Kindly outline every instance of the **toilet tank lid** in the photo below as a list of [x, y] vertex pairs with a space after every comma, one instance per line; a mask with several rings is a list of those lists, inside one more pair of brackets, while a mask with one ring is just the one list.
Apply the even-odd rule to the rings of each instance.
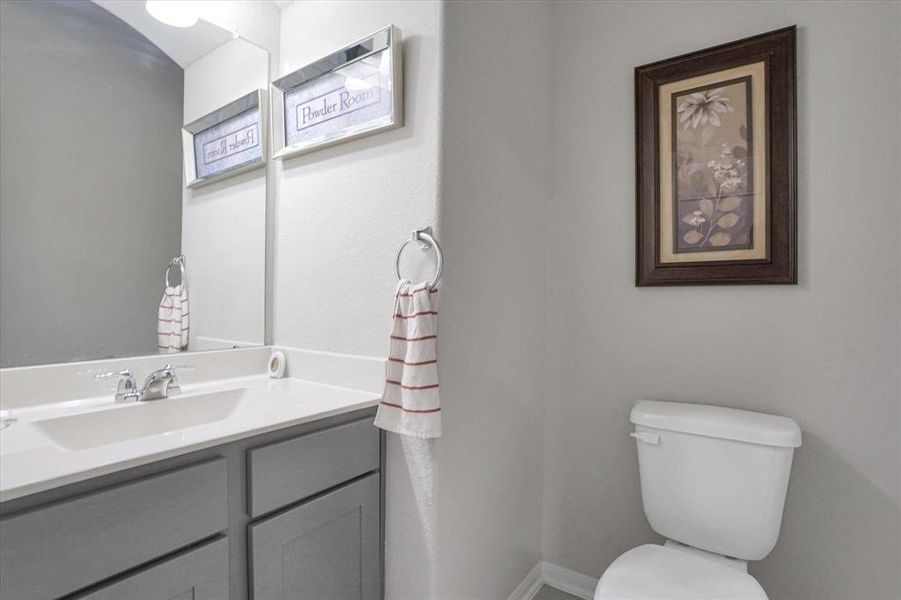
[[716, 406], [664, 401], [643, 400], [636, 403], [632, 410], [630, 419], [633, 424], [659, 429], [765, 445], [784, 447], [797, 447], [801, 445], [801, 431], [796, 422], [787, 417]]

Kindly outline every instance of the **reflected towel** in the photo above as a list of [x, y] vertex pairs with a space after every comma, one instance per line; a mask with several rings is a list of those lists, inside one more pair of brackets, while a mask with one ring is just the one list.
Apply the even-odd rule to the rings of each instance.
[[376, 426], [399, 434], [422, 438], [432, 438], [441, 436], [440, 404], [436, 352], [437, 330], [437, 290], [431, 290], [427, 282], [414, 285], [407, 281], [400, 281], [396, 290], [392, 333], [390, 337], [390, 349], [386, 369], [386, 383], [375, 421]]
[[181, 285], [173, 287], [167, 287], [160, 302], [158, 314], [158, 349], [160, 353], [178, 352], [187, 349], [189, 336], [189, 309], [187, 288]]

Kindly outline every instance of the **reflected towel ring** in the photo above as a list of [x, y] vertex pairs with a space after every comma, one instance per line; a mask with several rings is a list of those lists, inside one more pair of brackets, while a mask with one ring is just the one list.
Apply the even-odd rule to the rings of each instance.
[[413, 231], [411, 238], [404, 241], [399, 249], [396, 257], [395, 268], [396, 274], [399, 281], [403, 279], [400, 273], [400, 264], [401, 256], [405, 247], [412, 242], [423, 242], [434, 249], [436, 256], [436, 272], [434, 277], [429, 285], [429, 289], [434, 290], [440, 280], [443, 268], [443, 254], [438, 243], [432, 235], [432, 231], [431, 226], [427, 228]]
[[180, 255], [173, 258], [166, 267], [164, 280], [166, 287], [174, 287], [170, 282], [170, 272], [173, 267], [178, 266], [180, 270], [180, 285], [185, 286], [186, 282], [185, 267], [185, 255]]

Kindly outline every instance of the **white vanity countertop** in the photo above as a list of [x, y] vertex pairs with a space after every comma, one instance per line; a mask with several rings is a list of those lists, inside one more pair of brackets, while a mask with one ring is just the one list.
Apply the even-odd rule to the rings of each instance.
[[[114, 405], [111, 396], [12, 409], [0, 411], [0, 418], [16, 420], [0, 431], [0, 502], [270, 431], [378, 405], [379, 394], [292, 378], [271, 379], [264, 374], [183, 386], [181, 394], [150, 402]], [[79, 426], [71, 426], [71, 421], [52, 420], [96, 412], [99, 420], [83, 419]], [[184, 402], [185, 412], [168, 410], [179, 407]], [[135, 411], [135, 419], [126, 411]], [[107, 438], [98, 443], [98, 436]]]

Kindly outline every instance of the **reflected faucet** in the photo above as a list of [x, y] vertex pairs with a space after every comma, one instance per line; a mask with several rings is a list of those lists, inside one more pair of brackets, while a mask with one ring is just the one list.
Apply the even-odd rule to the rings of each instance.
[[150, 373], [146, 378], [141, 388], [138, 392], [139, 396], [138, 401], [153, 400], [167, 398], [170, 393], [180, 393], [180, 386], [175, 372], [175, 368], [168, 364], [166, 366]]
[[95, 375], [95, 379], [99, 380], [103, 380], [118, 376], [117, 385], [117, 390], [115, 396], [115, 403], [120, 403], [138, 401], [139, 397], [136, 381], [131, 371], [127, 369], [126, 370], [103, 373]]

